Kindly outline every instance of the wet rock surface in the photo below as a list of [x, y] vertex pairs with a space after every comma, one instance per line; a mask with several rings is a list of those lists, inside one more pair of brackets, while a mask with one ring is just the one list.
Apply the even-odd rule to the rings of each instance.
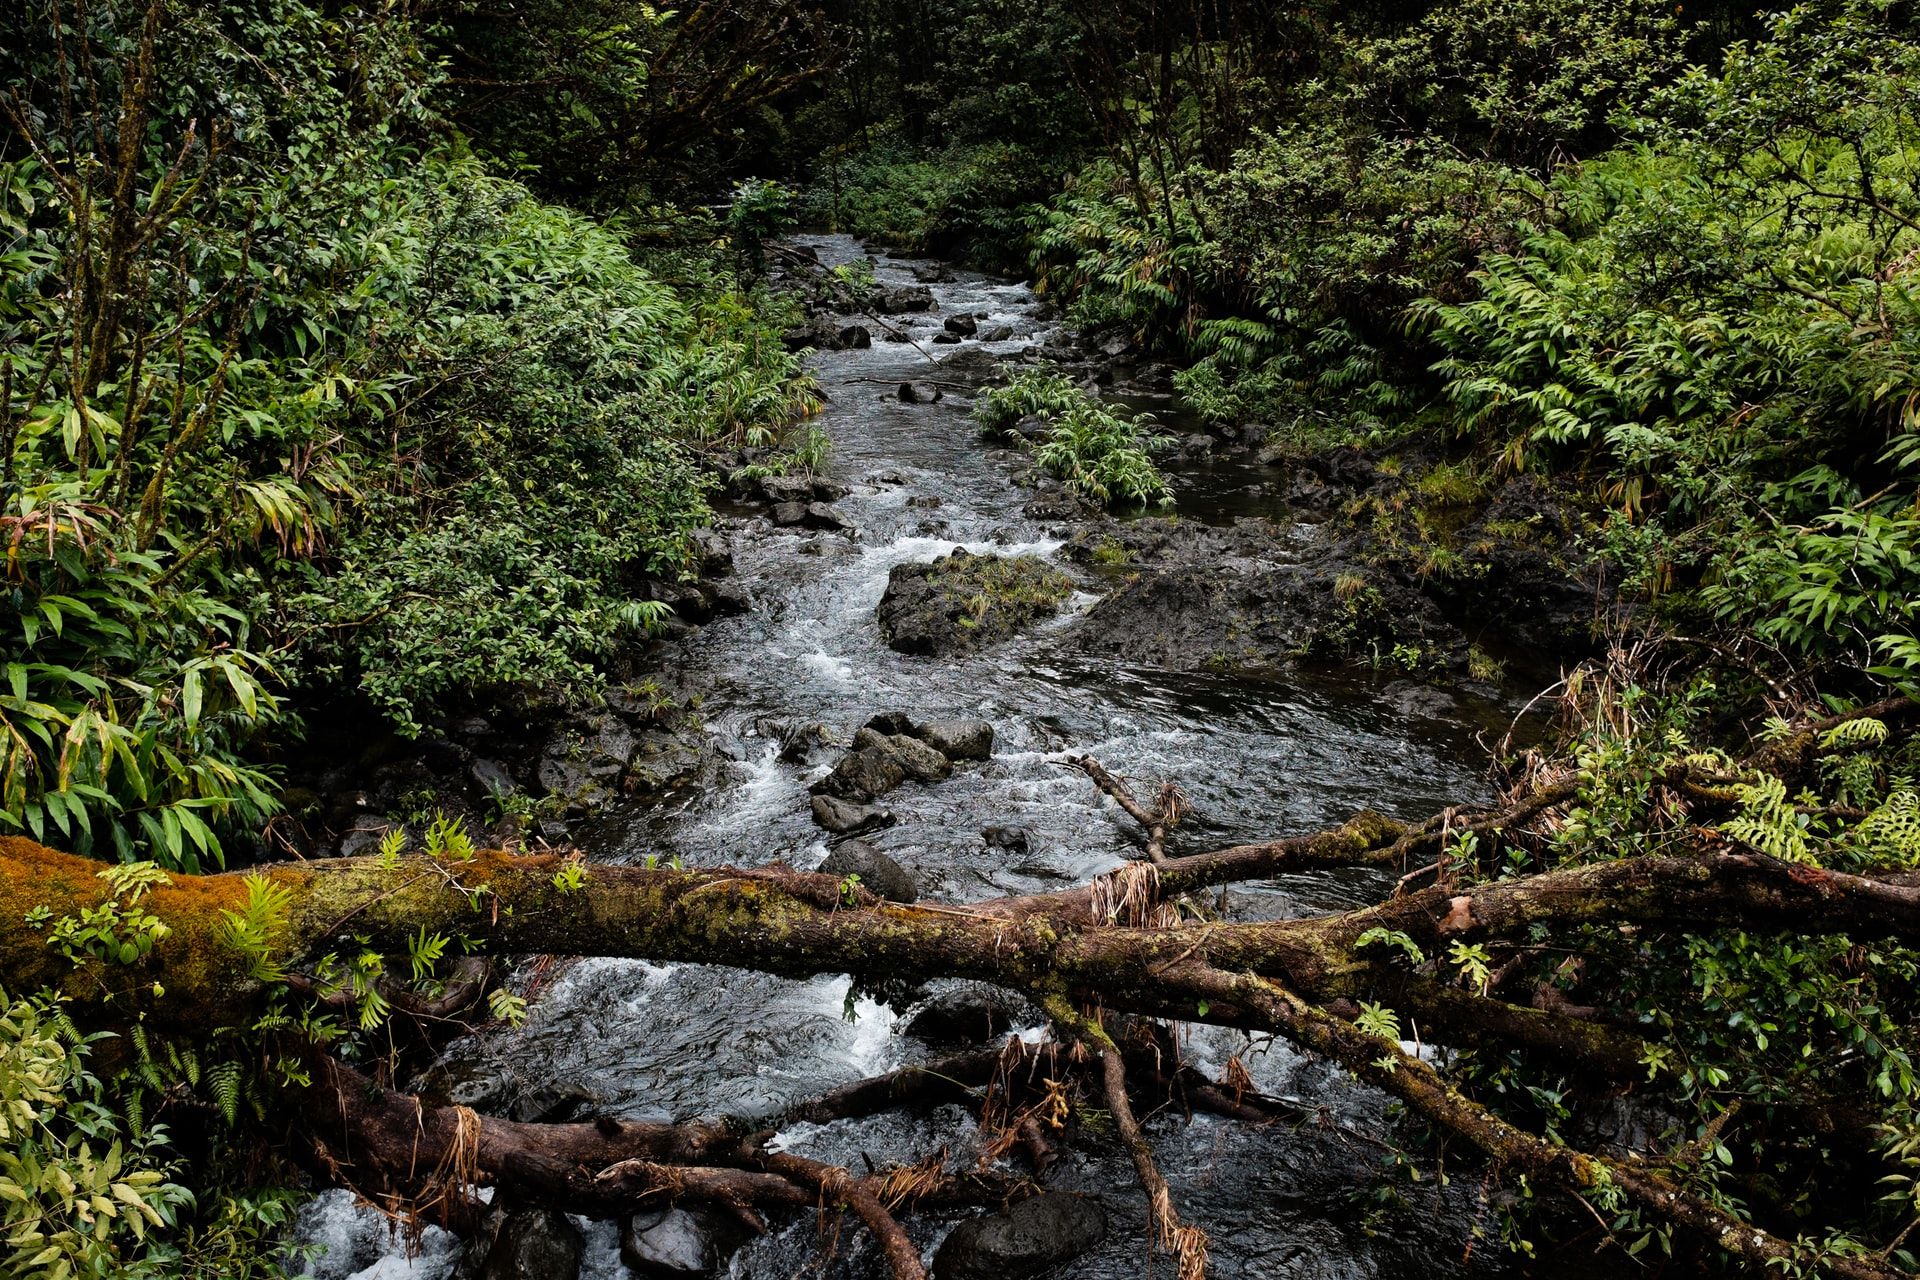
[[579, 1231], [561, 1214], [549, 1209], [528, 1209], [510, 1213], [502, 1224], [479, 1272], [480, 1280], [578, 1280], [583, 1244]]
[[620, 1260], [638, 1277], [648, 1280], [681, 1280], [722, 1274], [727, 1260], [747, 1238], [748, 1231], [738, 1220], [702, 1209], [674, 1208], [637, 1213], [624, 1222], [620, 1244]]
[[1039, 1195], [1020, 1202], [1005, 1213], [965, 1220], [947, 1237], [934, 1257], [933, 1280], [999, 1280], [1037, 1275], [1051, 1267], [1076, 1257], [1101, 1242], [1107, 1231], [1107, 1216], [1098, 1203], [1090, 1198], [1059, 1193]]
[[874, 615], [888, 645], [903, 653], [940, 656], [963, 652], [1002, 641], [1037, 619], [1053, 615], [1072, 590], [1072, 580], [1037, 558], [978, 555], [959, 549], [928, 563], [896, 566]]
[[896, 860], [863, 841], [850, 839], [837, 844], [817, 869], [820, 873], [843, 879], [856, 875], [860, 886], [890, 901], [909, 903], [917, 901], [919, 894], [911, 876]]

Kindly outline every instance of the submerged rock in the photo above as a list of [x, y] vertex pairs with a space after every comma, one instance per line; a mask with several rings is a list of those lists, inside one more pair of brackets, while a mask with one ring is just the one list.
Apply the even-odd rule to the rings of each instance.
[[1033, 1275], [1088, 1251], [1104, 1238], [1107, 1228], [1106, 1214], [1094, 1200], [1075, 1195], [1051, 1192], [1023, 1200], [1004, 1213], [971, 1219], [954, 1228], [936, 1253], [932, 1270], [933, 1280], [1006, 1280]]
[[481, 1280], [577, 1280], [583, 1249], [582, 1236], [563, 1214], [547, 1209], [525, 1209], [507, 1215], [480, 1271]]
[[981, 831], [982, 838], [988, 846], [1009, 852], [1023, 854], [1030, 851], [1030, 835], [1026, 829], [1017, 827], [989, 826]]
[[903, 653], [939, 656], [969, 651], [1004, 639], [1038, 618], [1053, 615], [1072, 590], [1072, 581], [1037, 557], [976, 556], [960, 549], [931, 562], [895, 566], [875, 615], [887, 645]]
[[917, 888], [910, 874], [894, 859], [863, 841], [849, 840], [843, 842], [832, 851], [817, 869], [820, 873], [840, 878], [857, 875], [862, 887], [890, 901], [911, 903], [917, 900]]

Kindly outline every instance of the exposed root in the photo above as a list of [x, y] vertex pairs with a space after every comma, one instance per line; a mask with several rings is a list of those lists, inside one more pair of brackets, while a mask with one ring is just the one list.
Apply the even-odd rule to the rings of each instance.
[[1204, 1280], [1208, 1239], [1203, 1230], [1181, 1222], [1173, 1203], [1171, 1189], [1157, 1166], [1150, 1146], [1135, 1116], [1127, 1091], [1124, 1058], [1110, 1040], [1100, 1051], [1106, 1100], [1118, 1133], [1133, 1162], [1137, 1176], [1147, 1196], [1155, 1242], [1177, 1260], [1179, 1280]]
[[926, 1280], [918, 1249], [876, 1194], [844, 1169], [783, 1152], [765, 1152], [759, 1159], [768, 1171], [816, 1186], [823, 1205], [843, 1205], [853, 1211], [879, 1243], [895, 1280]]
[[1153, 863], [1132, 862], [1095, 878], [1091, 885], [1093, 915], [1101, 922], [1136, 927], [1147, 926], [1151, 917], [1161, 908], [1159, 868]]

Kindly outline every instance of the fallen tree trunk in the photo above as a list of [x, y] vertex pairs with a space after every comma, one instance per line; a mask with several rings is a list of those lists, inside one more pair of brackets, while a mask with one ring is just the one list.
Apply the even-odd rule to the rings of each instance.
[[[99, 865], [14, 838], [0, 839], [0, 970], [13, 990], [58, 987], [78, 1017], [196, 1036], [247, 1022], [276, 1001], [342, 1001], [314, 968], [321, 957], [352, 950], [399, 956], [420, 935], [466, 936], [479, 954], [608, 956], [726, 965], [800, 978], [829, 972], [888, 979], [968, 977], [1024, 994], [1049, 1013], [1064, 1042], [1047, 1047], [1050, 1090], [1072, 1085], [1106, 1101], [1148, 1193], [1157, 1240], [1191, 1277], [1204, 1267], [1205, 1234], [1181, 1220], [1130, 1102], [1130, 1090], [1172, 1088], [1182, 1073], [1131, 1066], [1107, 1022], [1128, 1015], [1217, 1023], [1286, 1036], [1397, 1098], [1435, 1129], [1467, 1139], [1500, 1168], [1577, 1196], [1624, 1196], [1649, 1218], [1701, 1238], [1758, 1268], [1805, 1260], [1805, 1251], [1688, 1189], [1659, 1162], [1573, 1150], [1502, 1119], [1422, 1059], [1355, 1022], [1357, 1001], [1385, 1001], [1418, 1018], [1429, 1040], [1520, 1051], [1622, 1089], [1648, 1060], [1650, 1028], [1614, 1026], [1564, 1007], [1526, 1008], [1409, 970], [1369, 943], [1384, 936], [1413, 951], [1586, 928], [1826, 933], [1920, 945], [1920, 889], [1904, 871], [1854, 875], [1778, 861], [1687, 827], [1664, 853], [1463, 886], [1451, 882], [1444, 842], [1460, 830], [1513, 839], [1579, 790], [1561, 778], [1495, 809], [1406, 825], [1365, 813], [1332, 831], [1178, 858], [1163, 851], [1178, 793], [1139, 813], [1150, 855], [1077, 890], [976, 904], [895, 904], [846, 882], [780, 867], [659, 870], [484, 851], [467, 858], [369, 858], [277, 865], [242, 874], [173, 877], [129, 893], [102, 876]], [[906, 1203], [1018, 1194], [1003, 1176], [965, 1180], [928, 1167], [860, 1177], [769, 1149], [769, 1136], [710, 1126], [518, 1124], [396, 1094], [311, 1046], [299, 1128], [316, 1169], [391, 1209], [460, 1222], [479, 1184], [577, 1210], [614, 1212], [644, 1201], [689, 1196], [742, 1213], [814, 1203], [846, 1205], [877, 1237], [896, 1277], [918, 1277], [921, 1261], [892, 1215]], [[1304, 919], [1244, 923], [1197, 918], [1176, 899], [1194, 889], [1306, 867], [1366, 864], [1401, 873], [1440, 852], [1435, 885], [1364, 908]], [[1022, 1052], [972, 1060], [936, 1089], [923, 1074], [852, 1085], [799, 1112], [829, 1118], [971, 1089], [985, 1071], [1007, 1138], [1046, 1158], [1030, 1069], [1024, 1095], [1013, 1085]], [[1861, 1279], [1902, 1274], [1884, 1255], [1822, 1259], [1830, 1274]], [[1227, 1114], [1262, 1114], [1227, 1083], [1188, 1081], [1206, 1102]], [[1688, 775], [1673, 783], [1701, 804], [1725, 799], [1727, 787]], [[1109, 796], [1132, 793], [1097, 764], [1079, 763]], [[1805, 753], [1773, 752], [1764, 761], [1790, 765]], [[478, 994], [471, 965], [454, 985]]]

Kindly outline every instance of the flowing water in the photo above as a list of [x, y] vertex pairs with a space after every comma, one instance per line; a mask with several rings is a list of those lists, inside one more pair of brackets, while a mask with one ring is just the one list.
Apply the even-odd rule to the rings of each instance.
[[[897, 383], [940, 377], [916, 345], [887, 341], [877, 328], [873, 348], [816, 355], [836, 478], [853, 490], [838, 506], [859, 535], [774, 532], [743, 522], [733, 535], [737, 577], [752, 590], [752, 611], [708, 625], [684, 645], [676, 682], [702, 694], [701, 716], [728, 765], [723, 784], [670, 806], [617, 812], [597, 822], [585, 843], [595, 860], [682, 859], [689, 865], [819, 864], [828, 847], [809, 815], [807, 786], [823, 770], [779, 761], [782, 730], [818, 722], [845, 736], [876, 711], [986, 718], [997, 730], [993, 759], [930, 788], [912, 784], [884, 798], [899, 824], [868, 838], [913, 873], [924, 897], [957, 901], [1059, 888], [1109, 869], [1136, 847], [1126, 819], [1059, 760], [1083, 751], [1140, 780], [1178, 779], [1197, 812], [1179, 831], [1175, 851], [1319, 828], [1366, 806], [1410, 818], [1482, 792], [1476, 732], [1511, 709], [1462, 707], [1447, 698], [1408, 699], [1381, 681], [1313, 676], [1275, 679], [1114, 667], [1076, 657], [1069, 635], [1100, 585], [1092, 579], [1064, 616], [998, 649], [950, 660], [901, 656], [882, 645], [872, 616], [893, 567], [954, 549], [1049, 555], [1061, 532], [1024, 517], [1011, 455], [980, 444], [960, 394], [930, 405], [901, 403]], [[680, 1120], [706, 1115], [767, 1116], [834, 1085], [901, 1065], [927, 1052], [896, 1032], [901, 1013], [851, 994], [844, 976], [796, 982], [722, 969], [594, 959], [567, 966], [540, 993], [523, 1028], [470, 1037], [449, 1050], [451, 1066], [589, 1094], [593, 1110], [636, 1119]], [[1255, 1128], [1202, 1116], [1156, 1115], [1147, 1126], [1184, 1212], [1211, 1233], [1214, 1277], [1357, 1277], [1494, 1273], [1497, 1247], [1483, 1242], [1463, 1261], [1478, 1213], [1470, 1189], [1412, 1192], [1406, 1208], [1375, 1213], [1383, 1151], [1359, 1135], [1380, 1131], [1385, 1102], [1283, 1044], [1258, 1043], [1247, 1056], [1258, 1087], [1319, 1109], [1319, 1123]], [[1100, 1196], [1114, 1225], [1104, 1245], [1056, 1273], [1074, 1280], [1119, 1280], [1146, 1274], [1143, 1204], [1125, 1157], [1112, 1142], [1079, 1144], [1053, 1170], [1051, 1185]], [[841, 1161], [916, 1159], [946, 1142], [963, 1150], [971, 1119], [954, 1109], [788, 1131], [791, 1148]], [[410, 1262], [333, 1194], [305, 1214], [306, 1236], [334, 1246], [316, 1276], [446, 1276], [453, 1245], [437, 1236]], [[980, 332], [1009, 324], [1018, 336], [989, 349], [1011, 355], [1046, 337], [1039, 301], [1027, 286], [966, 273], [934, 288], [936, 311], [890, 320], [925, 345], [949, 314], [981, 314]], [[862, 1232], [843, 1230], [838, 1258], [821, 1270], [814, 1226], [788, 1223], [735, 1256], [735, 1277], [865, 1277], [882, 1271]], [[1301, 874], [1232, 891], [1235, 915], [1282, 916], [1361, 903], [1390, 883], [1369, 872]], [[1187, 516], [1225, 521], [1247, 509], [1246, 477], [1179, 476]], [[613, 1223], [585, 1223], [591, 1280], [624, 1277]], [[1240, 1035], [1195, 1027], [1186, 1050], [1204, 1068], [1247, 1046]], [[981, 839], [986, 824], [1026, 828], [1031, 852], [1013, 855]], [[849, 237], [804, 239], [829, 266], [864, 256]], [[911, 1218], [908, 1230], [931, 1247], [951, 1220]], [[881, 284], [912, 284], [911, 264], [880, 260]]]

